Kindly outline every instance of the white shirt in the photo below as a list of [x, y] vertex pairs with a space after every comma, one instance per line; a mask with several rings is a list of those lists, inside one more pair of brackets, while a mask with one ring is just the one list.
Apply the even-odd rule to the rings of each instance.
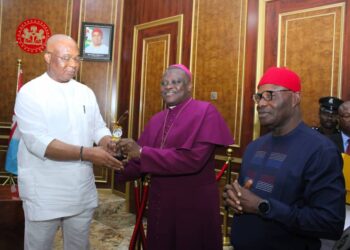
[[60, 83], [53, 80], [46, 73], [29, 82], [23, 86], [17, 96], [15, 107], [15, 111], [18, 121], [18, 127], [21, 133], [18, 155], [18, 179], [20, 196], [23, 201], [24, 213], [29, 220], [46, 220], [78, 214], [87, 208], [97, 207], [98, 203], [94, 176], [91, 162], [71, 161], [56, 161], [45, 158], [45, 152], [48, 145], [54, 138], [69, 144], [87, 147], [92, 147], [94, 142], [98, 143], [103, 136], [110, 135], [110, 131], [106, 127], [102, 117], [94, 94], [90, 88], [72, 79], [67, 83]]
[[349, 142], [350, 137], [346, 135], [346, 134], [341, 131], [342, 141], [343, 139], [343, 144], [344, 152], [346, 152], [347, 148], [349, 144], [348, 140]]
[[87, 47], [86, 46], [85, 53], [102, 54], [108, 54], [109, 52], [108, 47], [104, 44], [99, 45], [101, 46], [96, 47], [92, 44]]

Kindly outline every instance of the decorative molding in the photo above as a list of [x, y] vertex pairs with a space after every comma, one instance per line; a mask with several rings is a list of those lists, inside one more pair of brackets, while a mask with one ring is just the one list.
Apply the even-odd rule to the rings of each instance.
[[[111, 66], [113, 70], [116, 63], [116, 86], [115, 91], [116, 92], [112, 91], [112, 84], [110, 89], [111, 97], [111, 106], [110, 104], [111, 109], [110, 111], [111, 117], [111, 121], [109, 122], [115, 122], [118, 120], [119, 114], [117, 113], [118, 107], [118, 103], [117, 98], [119, 95], [120, 74], [121, 56], [122, 34], [123, 20], [123, 16], [124, 0], [118, 0], [118, 4], [116, 4], [116, 13], [120, 14], [120, 18], [118, 19], [117, 15], [115, 15], [114, 26], [115, 24], [115, 37], [119, 38], [118, 44], [119, 45], [114, 48], [112, 57], [114, 58], [116, 52], [117, 54], [117, 63], [113, 59]], [[112, 73], [110, 76], [110, 80], [112, 83]], [[119, 22], [119, 26], [116, 24], [118, 24], [118, 20], [121, 20]], [[119, 5], [119, 12], [117, 10]]]
[[[255, 89], [257, 88], [258, 82], [263, 74], [264, 68], [264, 57], [265, 35], [266, 3], [272, 0], [259, 0], [259, 11], [258, 18], [259, 16], [258, 25], [257, 47], [257, 59], [256, 76], [256, 80]], [[254, 109], [254, 117], [253, 140], [259, 137], [260, 135], [260, 124], [257, 111], [258, 110]]]
[[108, 183], [109, 172], [107, 168], [105, 167], [99, 167], [99, 170], [101, 175], [99, 175], [95, 174], [95, 182], [98, 183]]
[[65, 34], [67, 34], [71, 35], [72, 20], [73, 10], [73, 0], [69, 0], [67, 1], [66, 14], [66, 19]]
[[3, 15], [2, 17], [3, 9], [3, 0], [0, 0], [0, 44], [1, 46], [2, 36], [1, 38], [2, 30], [2, 21]]
[[[170, 34], [160, 35], [161, 36], [149, 37], [143, 40], [143, 50], [142, 61], [141, 65], [144, 65], [141, 72], [140, 96], [139, 113], [139, 118], [138, 135], [139, 137], [143, 129], [146, 122], [145, 119], [146, 95], [147, 83], [147, 73], [148, 63], [147, 59], [149, 58], [148, 52], [150, 46], [156, 44], [154, 43], [159, 43], [163, 44], [163, 56], [164, 54], [163, 63], [164, 70], [169, 64], [170, 42], [170, 38], [171, 38]], [[163, 109], [163, 102], [161, 99], [160, 106]], [[161, 45], [159, 49], [162, 49]]]
[[[282, 13], [279, 16], [278, 29], [278, 33], [277, 66], [283, 66], [287, 65], [287, 48], [288, 26], [290, 22], [322, 17], [331, 16], [333, 17], [333, 29], [332, 46], [333, 50], [332, 53], [332, 67], [330, 88], [329, 95], [341, 97], [342, 83], [342, 55], [344, 40], [345, 11], [345, 2], [341, 3], [319, 6], [321, 7], [310, 8], [294, 11]], [[338, 67], [337, 78], [338, 76], [337, 87], [337, 93], [333, 93], [334, 85], [335, 85], [334, 80], [334, 70], [336, 63]], [[282, 23], [284, 17], [290, 16], [298, 14], [305, 14], [307, 13], [311, 13], [311, 15], [298, 17], [292, 19], [288, 19], [285, 23]], [[338, 17], [336, 12], [336, 8], [340, 8], [340, 28], [336, 26], [336, 21], [339, 17]], [[317, 11], [328, 10], [333, 8], [333, 12], [323, 13], [317, 13]], [[338, 54], [339, 58], [339, 61], [335, 61], [336, 53], [337, 48], [339, 50]], [[282, 35], [284, 35], [285, 46], [281, 49], [282, 43]], [[336, 31], [338, 28], [340, 31], [340, 36], [338, 39], [336, 36]], [[284, 55], [284, 59], [281, 63], [281, 58], [282, 50]], [[282, 26], [284, 26], [285, 34], [282, 34]], [[339, 39], [339, 44], [334, 43]], [[312, 12], [316, 12], [313, 15]]]

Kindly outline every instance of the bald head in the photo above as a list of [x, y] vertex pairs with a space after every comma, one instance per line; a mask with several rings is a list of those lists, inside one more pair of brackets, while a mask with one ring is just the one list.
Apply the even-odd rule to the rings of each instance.
[[345, 101], [340, 105], [338, 109], [339, 119], [339, 126], [342, 132], [349, 136], [350, 136], [350, 101]]
[[55, 34], [48, 39], [47, 44], [47, 51], [51, 51], [56, 49], [57, 47], [58, 46], [63, 45], [68, 43], [73, 44], [77, 47], [77, 45], [74, 39], [69, 36], [62, 34]]
[[66, 35], [62, 34], [55, 34], [48, 39], [47, 44], [47, 51], [44, 56], [47, 67], [47, 72], [49, 76], [53, 79], [58, 82], [64, 83], [70, 81], [76, 74], [79, 68], [80, 59], [79, 58], [79, 50], [76, 42], [70, 37]]
[[340, 112], [344, 112], [348, 110], [349, 112], [350, 110], [350, 101], [346, 101], [344, 102], [339, 106], [338, 111]]

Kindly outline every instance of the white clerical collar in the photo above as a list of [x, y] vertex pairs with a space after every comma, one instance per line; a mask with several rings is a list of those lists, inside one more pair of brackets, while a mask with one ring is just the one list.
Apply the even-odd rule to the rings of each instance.
[[174, 109], [176, 106], [177, 105], [173, 106], [169, 106], [168, 108], [170, 109]]

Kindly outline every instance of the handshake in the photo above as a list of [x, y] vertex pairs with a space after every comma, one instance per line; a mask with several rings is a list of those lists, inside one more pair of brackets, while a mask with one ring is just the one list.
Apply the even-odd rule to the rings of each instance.
[[129, 160], [134, 159], [138, 159], [140, 158], [141, 148], [134, 140], [129, 138], [124, 138], [126, 139], [120, 139], [116, 141], [111, 141], [109, 144], [109, 150], [112, 151], [113, 156], [124, 163], [125, 163]]

